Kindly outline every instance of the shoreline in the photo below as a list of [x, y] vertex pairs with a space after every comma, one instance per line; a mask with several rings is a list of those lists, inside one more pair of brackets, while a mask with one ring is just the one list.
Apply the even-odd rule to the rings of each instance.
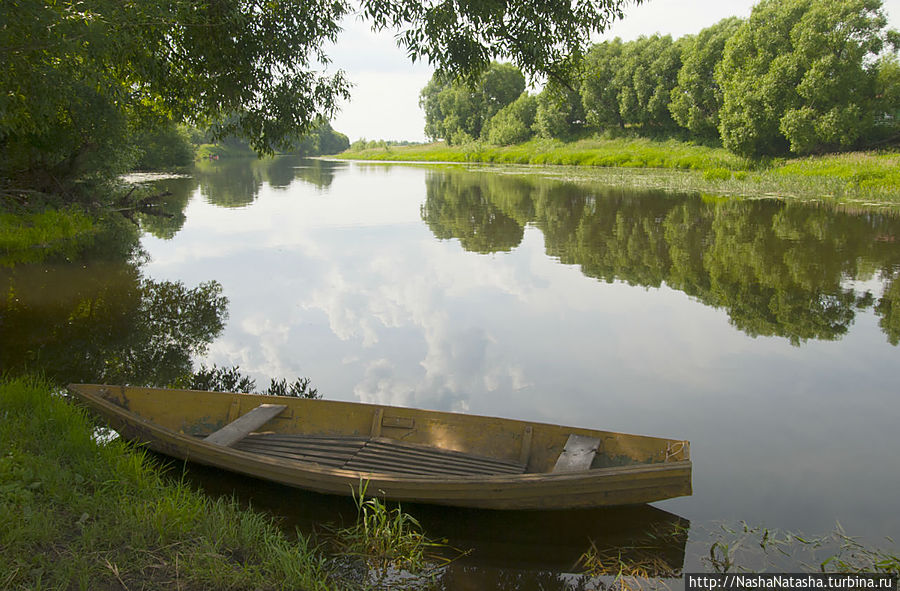
[[[413, 146], [389, 146], [353, 152], [347, 151], [328, 158], [342, 161], [378, 164], [424, 164], [436, 166], [461, 166], [496, 172], [557, 177], [564, 181], [598, 183], [611, 186], [731, 198], [755, 198], [820, 203], [877, 211], [893, 210], [900, 213], [900, 153], [892, 151], [880, 152], [858, 152], [768, 161], [751, 162], [733, 155], [720, 148], [709, 148], [670, 140], [663, 142], [647, 140], [584, 140], [565, 144], [555, 141], [534, 141], [507, 147], [473, 145], [449, 147], [442, 143]], [[607, 164], [616, 160], [623, 164]]]

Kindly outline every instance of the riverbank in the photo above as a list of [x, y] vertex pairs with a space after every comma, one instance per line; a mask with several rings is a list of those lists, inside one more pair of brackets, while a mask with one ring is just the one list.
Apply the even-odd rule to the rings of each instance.
[[324, 556], [303, 537], [289, 540], [269, 517], [240, 509], [235, 502], [208, 498], [183, 485], [166, 480], [146, 456], [118, 439], [99, 444], [92, 435], [95, 426], [89, 417], [39, 379], [24, 378], [0, 382], [0, 530], [0, 589], [66, 588], [141, 589], [332, 589], [336, 585], [328, 580]]
[[448, 146], [442, 142], [424, 145], [383, 147], [340, 153], [338, 158], [356, 160], [447, 163], [480, 163], [498, 165], [532, 165], [520, 171], [613, 185], [733, 197], [762, 197], [826, 202], [876, 209], [888, 208], [900, 210], [900, 152], [859, 152], [797, 158], [754, 161], [739, 157], [725, 150], [673, 140], [659, 141], [644, 139], [586, 139], [569, 143], [553, 140], [534, 140], [514, 146], [489, 146], [478, 143], [459, 146]]

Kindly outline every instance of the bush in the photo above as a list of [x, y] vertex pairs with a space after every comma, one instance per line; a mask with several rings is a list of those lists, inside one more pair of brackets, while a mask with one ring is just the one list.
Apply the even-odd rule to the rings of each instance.
[[486, 125], [487, 131], [486, 138], [489, 143], [497, 145], [507, 145], [519, 143], [526, 141], [534, 135], [533, 127], [537, 106], [537, 99], [526, 92], [512, 103], [499, 111]]
[[139, 155], [134, 168], [138, 170], [161, 170], [191, 165], [195, 156], [195, 149], [191, 141], [191, 134], [186, 128], [169, 123], [156, 128], [139, 132], [133, 136], [132, 141]]

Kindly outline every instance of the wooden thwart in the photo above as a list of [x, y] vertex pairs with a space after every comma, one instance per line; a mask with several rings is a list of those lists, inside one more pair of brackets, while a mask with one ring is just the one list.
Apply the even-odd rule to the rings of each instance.
[[600, 439], [574, 434], [570, 434], [565, 446], [564, 450], [560, 455], [553, 469], [553, 473], [581, 471], [589, 469], [601, 443]]
[[261, 404], [249, 412], [243, 415], [205, 438], [205, 442], [226, 446], [231, 446], [240, 441], [253, 431], [263, 425], [286, 409], [287, 405]]

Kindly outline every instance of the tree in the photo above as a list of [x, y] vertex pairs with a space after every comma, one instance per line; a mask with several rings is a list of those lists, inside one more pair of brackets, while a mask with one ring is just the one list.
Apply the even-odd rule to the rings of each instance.
[[645, 129], [669, 129], [675, 126], [668, 108], [672, 90], [676, 86], [678, 72], [681, 67], [681, 44], [674, 42], [670, 36], [653, 35], [649, 37], [641, 37], [634, 41], [624, 45], [621, 58], [621, 65], [613, 79], [613, 85], [618, 89], [619, 109], [620, 115], [625, 124], [637, 125]]
[[750, 17], [727, 42], [716, 79], [723, 91], [723, 103], [720, 115], [720, 133], [725, 147], [746, 157], [772, 154], [789, 149], [797, 154], [851, 146], [870, 129], [873, 119], [874, 72], [866, 67], [867, 60], [881, 51], [889, 34], [884, 31], [887, 22], [882, 10], [881, 0], [762, 0], [753, 10]]
[[874, 111], [876, 124], [888, 138], [900, 132], [900, 62], [895, 54], [882, 57], [876, 65], [877, 71], [875, 100]]
[[[74, 189], [74, 181], [91, 175], [110, 176], [128, 160], [119, 149], [129, 124], [153, 126], [164, 120], [202, 124], [231, 119], [214, 127], [215, 136], [242, 135], [257, 151], [270, 152], [303, 135], [334, 112], [338, 101], [348, 96], [349, 83], [343, 72], [328, 73], [325, 46], [338, 39], [340, 19], [352, 10], [348, 0], [282, 0], [278, 2], [161, 0], [134, 2], [91, 0], [41, 3], [15, 0], [0, 3], [0, 160], [5, 190], [30, 187], [59, 193]], [[362, 0], [360, 9], [376, 29], [393, 28], [412, 59], [426, 59], [444, 74], [474, 78], [486, 71], [493, 57], [506, 57], [530, 74], [565, 76], [593, 33], [603, 31], [614, 18], [621, 17], [625, 0], [557, 0], [509, 3], [504, 0], [477, 2], [402, 0]]]
[[474, 80], [450, 79], [439, 73], [435, 74], [420, 94], [420, 105], [425, 112], [426, 123], [425, 132], [431, 138], [447, 140], [450, 144], [460, 144], [480, 137], [485, 123], [504, 107], [516, 100], [524, 90], [525, 80], [520, 70], [511, 64], [492, 63], [482, 75]]
[[136, 170], [163, 170], [174, 167], [188, 166], [193, 162], [195, 155], [195, 149], [191, 142], [190, 131], [169, 121], [151, 129], [141, 129], [136, 131], [132, 138], [136, 151], [139, 155], [133, 165]]
[[349, 140], [346, 135], [336, 132], [327, 121], [323, 121], [310, 132], [294, 143], [294, 147], [290, 151], [290, 153], [303, 156], [310, 156], [328, 154], [336, 154], [349, 148], [350, 144]]
[[537, 98], [537, 107], [535, 117], [534, 129], [540, 135], [547, 138], [570, 139], [576, 136], [583, 131], [585, 124], [585, 117], [584, 108], [582, 104], [580, 90], [568, 87], [551, 79]]
[[596, 129], [612, 127], [624, 128], [624, 122], [619, 109], [619, 94], [620, 88], [615, 82], [617, 74], [623, 69], [622, 53], [624, 44], [619, 37], [613, 40], [594, 45], [587, 54], [581, 88], [581, 93], [587, 124]]
[[725, 44], [741, 24], [742, 20], [732, 16], [723, 20], [693, 36], [686, 38], [683, 47], [682, 66], [677, 75], [677, 84], [671, 93], [670, 111], [674, 120], [681, 126], [702, 137], [718, 137], [719, 115], [723, 99], [721, 87], [716, 83], [715, 74], [716, 68], [723, 56]]

